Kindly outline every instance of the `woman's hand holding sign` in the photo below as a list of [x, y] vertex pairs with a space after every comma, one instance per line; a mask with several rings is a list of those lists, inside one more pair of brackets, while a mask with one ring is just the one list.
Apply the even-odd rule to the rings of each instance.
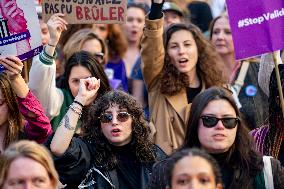
[[18, 57], [14, 56], [8, 56], [6, 57], [0, 57], [0, 64], [1, 64], [5, 67], [5, 71], [9, 77], [9, 78], [13, 80], [14, 79], [20, 76], [21, 73], [24, 65], [23, 64], [23, 63]]

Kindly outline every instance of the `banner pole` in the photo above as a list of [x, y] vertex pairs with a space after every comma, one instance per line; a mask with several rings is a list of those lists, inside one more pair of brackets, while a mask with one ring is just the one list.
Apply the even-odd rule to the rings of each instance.
[[275, 52], [273, 52], [273, 59], [275, 66], [275, 70], [277, 82], [278, 89], [279, 93], [281, 106], [283, 116], [284, 118], [284, 102], [282, 89], [280, 76], [277, 60], [277, 53]]

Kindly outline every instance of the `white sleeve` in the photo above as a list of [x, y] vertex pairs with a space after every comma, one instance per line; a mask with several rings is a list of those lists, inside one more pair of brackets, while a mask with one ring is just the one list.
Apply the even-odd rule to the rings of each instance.
[[63, 103], [64, 98], [63, 93], [60, 89], [56, 87], [55, 78], [56, 80], [56, 65], [54, 61], [51, 65], [47, 64], [44, 64], [44, 63], [40, 61], [39, 55], [35, 57], [34, 57], [31, 68], [29, 74], [29, 88], [38, 99], [43, 107], [47, 116], [51, 119], [56, 116], [59, 115], [61, 107]]

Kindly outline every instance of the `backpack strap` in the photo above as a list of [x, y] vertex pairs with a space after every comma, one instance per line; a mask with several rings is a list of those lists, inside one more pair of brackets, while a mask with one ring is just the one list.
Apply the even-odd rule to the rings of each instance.
[[235, 79], [234, 85], [233, 85], [236, 91], [237, 95], [239, 94], [244, 83], [245, 78], [248, 70], [249, 66], [250, 63], [247, 61], [243, 61], [243, 63], [242, 63], [240, 71], [236, 80]]
[[269, 160], [273, 157], [269, 156], [263, 156], [264, 167], [263, 169], [265, 184], [266, 189], [274, 189], [274, 184], [272, 170], [271, 164], [271, 160]]

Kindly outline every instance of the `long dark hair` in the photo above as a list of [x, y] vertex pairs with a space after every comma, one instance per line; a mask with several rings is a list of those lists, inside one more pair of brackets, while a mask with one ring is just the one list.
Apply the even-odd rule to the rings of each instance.
[[168, 159], [169, 164], [168, 162], [166, 169], [168, 169], [166, 171], [168, 184], [167, 185], [171, 187], [172, 175], [174, 168], [174, 167], [178, 161], [185, 157], [196, 157], [194, 156], [200, 157], [204, 159], [209, 163], [211, 167], [213, 172], [216, 185], [218, 184], [222, 184], [222, 179], [221, 172], [219, 166], [217, 162], [214, 158], [204, 151], [200, 149], [194, 148], [188, 149], [190, 148], [186, 148], [172, 154]]
[[[241, 169], [242, 173], [243, 173], [240, 177], [240, 181], [248, 182], [248, 179], [256, 176], [258, 172], [262, 170], [263, 166], [262, 156], [254, 150], [254, 145], [252, 137], [247, 133], [249, 132], [247, 128], [244, 124], [242, 117], [238, 125], [236, 135], [235, 141], [229, 149], [225, 164], [229, 165], [235, 169]], [[198, 136], [198, 132], [199, 122], [200, 116], [207, 104], [213, 100], [220, 100], [218, 99], [227, 100], [234, 109], [237, 115], [237, 116], [241, 117], [240, 113], [234, 100], [231, 93], [227, 89], [214, 87], [208, 89], [196, 96], [192, 103], [191, 108], [185, 139], [185, 141], [182, 148], [188, 148], [195, 147], [200, 148], [201, 146]]]
[[109, 142], [103, 134], [101, 130], [101, 125], [99, 117], [106, 109], [113, 105], [117, 105], [121, 108], [126, 108], [128, 113], [132, 115], [132, 141], [130, 142], [131, 148], [136, 155], [138, 161], [143, 162], [151, 162], [155, 160], [155, 151], [154, 146], [150, 138], [150, 130], [145, 120], [142, 107], [133, 97], [126, 93], [121, 91], [110, 91], [104, 95], [100, 98], [96, 100], [95, 104], [90, 108], [90, 112], [92, 112], [83, 122], [82, 126], [83, 138], [91, 143], [95, 146], [96, 151], [94, 157], [95, 164], [109, 170], [113, 169], [116, 166], [117, 160]]
[[100, 87], [98, 91], [98, 97], [102, 96], [102, 95], [111, 90], [111, 88], [106, 75], [103, 67], [97, 60], [93, 55], [86, 51], [81, 51], [73, 54], [66, 62], [64, 72], [60, 82], [61, 83], [59, 87], [61, 88], [68, 89], [66, 90], [70, 91], [68, 81], [71, 71], [74, 66], [79, 66], [79, 65], [84, 67], [88, 70], [90, 71], [92, 76], [98, 78], [96, 79], [100, 79]]
[[[172, 36], [175, 32], [183, 30], [188, 31], [192, 34], [197, 46], [198, 52], [198, 60], [196, 66], [197, 73], [201, 78], [204, 83], [206, 88], [213, 86], [220, 86], [226, 83], [222, 76], [222, 72], [220, 64], [221, 60], [220, 56], [216, 51], [214, 47], [208, 42], [201, 32], [195, 25], [191, 24], [186, 25], [184, 24], [171, 24], [164, 34], [164, 43], [165, 53], [167, 51], [168, 43]], [[169, 95], [174, 95], [178, 93], [182, 90], [189, 86], [188, 76], [184, 73], [180, 73], [178, 70], [170, 61], [169, 55], [166, 53], [165, 55], [164, 66], [162, 70], [160, 75], [161, 79], [161, 93]]]

